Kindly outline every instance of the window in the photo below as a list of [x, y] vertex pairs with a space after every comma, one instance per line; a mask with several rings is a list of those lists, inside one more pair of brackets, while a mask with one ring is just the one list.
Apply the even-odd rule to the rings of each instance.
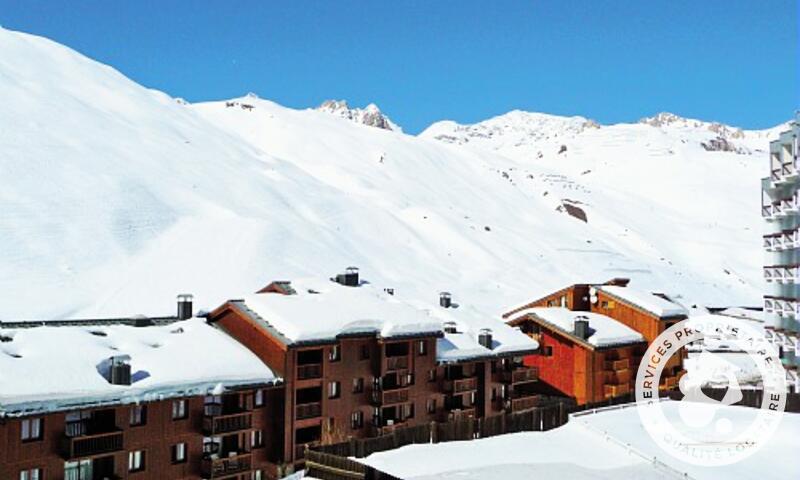
[[42, 473], [42, 469], [38, 468], [33, 468], [35, 469], [31, 469], [20, 471], [19, 480], [41, 480], [43, 477]]
[[605, 301], [605, 300], [601, 302], [601, 308], [608, 308], [608, 301]]
[[408, 404], [403, 404], [401, 408], [401, 418], [404, 419], [413, 418], [414, 416], [414, 406], [413, 402]]
[[553, 354], [552, 346], [545, 346], [544, 349], [544, 356], [552, 356]]
[[92, 480], [93, 476], [93, 460], [89, 459], [85, 460], [70, 462], [65, 462], [64, 467], [64, 480]]
[[565, 295], [562, 295], [560, 298], [560, 306], [562, 307], [566, 307], [567, 305], [567, 299]]
[[414, 385], [414, 377], [413, 373], [410, 373], [405, 376], [405, 385]]
[[428, 371], [428, 381], [431, 382], [435, 382], [437, 379], [437, 372], [435, 368]]
[[331, 399], [339, 398], [340, 394], [340, 382], [336, 381], [328, 383], [328, 397]]
[[43, 435], [43, 419], [41, 418], [22, 419], [21, 426], [21, 438], [22, 442], [41, 440]]
[[260, 470], [256, 470], [251, 473], [251, 480], [262, 480], [262, 471]]
[[351, 414], [351, 428], [354, 430], [361, 429], [363, 426], [363, 421], [364, 417], [362, 411], [356, 411]]
[[141, 450], [137, 450], [129, 452], [129, 457], [128, 468], [129, 472], [137, 472], [145, 470], [145, 452]]
[[187, 443], [179, 443], [171, 447], [171, 453], [172, 463], [182, 463], [186, 462], [187, 458], [186, 453]]
[[362, 360], [366, 360], [370, 358], [370, 350], [369, 345], [365, 344], [362, 344], [360, 350], [360, 359]]
[[362, 378], [354, 378], [353, 381], [353, 393], [362, 393], [364, 390], [364, 379]]
[[419, 340], [418, 343], [418, 354], [419, 356], [423, 356], [427, 355], [427, 344], [425, 340]]
[[143, 405], [135, 405], [130, 408], [130, 426], [141, 426], [146, 424], [146, 407]]
[[253, 430], [251, 433], [251, 448], [259, 448], [264, 446], [263, 435], [263, 430]]
[[429, 399], [427, 402], [427, 411], [430, 415], [436, 412], [436, 399]]
[[261, 389], [259, 389], [255, 391], [254, 396], [254, 404], [256, 407], [260, 407], [264, 405], [264, 391]]
[[493, 387], [491, 390], [491, 400], [493, 400], [493, 401], [497, 399], [497, 389]]
[[340, 347], [338, 344], [332, 346], [329, 352], [329, 359], [331, 362], [335, 362], [341, 360], [341, 352]]
[[172, 416], [173, 420], [183, 419], [187, 418], [187, 401], [184, 399], [178, 400], [173, 401], [172, 406]]

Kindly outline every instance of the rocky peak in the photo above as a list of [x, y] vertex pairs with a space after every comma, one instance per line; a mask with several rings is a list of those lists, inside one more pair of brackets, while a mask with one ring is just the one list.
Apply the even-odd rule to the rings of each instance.
[[351, 108], [345, 100], [326, 100], [316, 109], [319, 111], [333, 114], [354, 122], [374, 127], [392, 131], [400, 131], [401, 129], [395, 124], [384, 114], [380, 110], [374, 103], [369, 104], [366, 108], [362, 109], [358, 108]]

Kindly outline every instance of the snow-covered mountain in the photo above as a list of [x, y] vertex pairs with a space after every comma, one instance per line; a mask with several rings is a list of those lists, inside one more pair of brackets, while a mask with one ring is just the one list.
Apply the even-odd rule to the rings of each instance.
[[[46, 39], [0, 29], [0, 179], [0, 319], [163, 313], [173, 310], [174, 294], [191, 291], [204, 309], [255, 290], [270, 280], [332, 275], [349, 265], [361, 266], [363, 279], [395, 290], [397, 295], [435, 305], [439, 291], [448, 290], [462, 307], [492, 314], [569, 282], [600, 281], [616, 276], [632, 276], [635, 285], [674, 294], [686, 302], [719, 305], [758, 304], [760, 283], [759, 176], [766, 167], [766, 139], [747, 132], [734, 142], [748, 149], [744, 154], [708, 151], [700, 145], [706, 131], [640, 124], [601, 126], [587, 120], [516, 112], [490, 120], [486, 136], [473, 136], [436, 124], [419, 137], [363, 125], [315, 109], [293, 110], [253, 96], [192, 105], [133, 83], [118, 72]], [[445, 143], [440, 134], [456, 132], [469, 141]]]
[[350, 107], [345, 100], [327, 100], [317, 107], [318, 111], [329, 113], [351, 121], [365, 125], [392, 131], [403, 131], [400, 127], [394, 123], [384, 114], [380, 110], [373, 102], [363, 109]]

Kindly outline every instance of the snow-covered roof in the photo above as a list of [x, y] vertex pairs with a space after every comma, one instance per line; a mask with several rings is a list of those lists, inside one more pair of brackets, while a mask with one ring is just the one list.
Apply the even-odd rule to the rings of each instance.
[[[201, 395], [234, 387], [269, 384], [277, 381], [272, 371], [249, 350], [218, 329], [208, 325], [200, 317], [161, 326], [137, 327], [123, 325], [44, 327], [0, 329], [3, 340], [0, 344], [0, 416], [60, 410], [92, 405], [126, 403], [155, 400], [176, 396]], [[110, 357], [127, 357], [131, 366], [132, 385], [112, 385], [104, 376]]]
[[[518, 330], [507, 325], [500, 320], [478, 312], [470, 307], [447, 308], [405, 300], [398, 296], [391, 295], [367, 283], [357, 287], [348, 287], [328, 280], [302, 279], [291, 284], [296, 293], [291, 296], [273, 293], [253, 294], [232, 303], [252, 315], [287, 344], [333, 341], [340, 336], [372, 334], [387, 338], [420, 335], [440, 335], [437, 349], [438, 361], [447, 362], [533, 351], [539, 347], [537, 343]], [[492, 329], [493, 349], [488, 349], [478, 344], [478, 336], [482, 328]], [[455, 322], [459, 334], [443, 334], [444, 322]]]
[[659, 317], [688, 316], [688, 311], [683, 306], [665, 299], [655, 294], [629, 287], [623, 287], [610, 285], [598, 286], [599, 290], [609, 294], [629, 303], [639, 307]]
[[561, 307], [535, 307], [521, 311], [518, 315], [531, 314], [572, 336], [574, 331], [574, 324], [576, 320], [589, 320], [589, 336], [586, 340], [589, 344], [599, 347], [641, 342], [646, 339], [638, 332], [618, 321], [602, 314], [582, 311], [574, 311]]

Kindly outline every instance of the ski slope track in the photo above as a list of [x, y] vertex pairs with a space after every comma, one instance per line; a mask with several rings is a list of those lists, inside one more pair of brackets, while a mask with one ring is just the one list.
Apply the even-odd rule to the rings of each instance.
[[[604, 126], [583, 120], [516, 111], [469, 127], [442, 121], [418, 136], [363, 125], [323, 111], [290, 109], [254, 96], [194, 105], [136, 84], [118, 72], [51, 41], [31, 35], [0, 29], [0, 267], [0, 320], [10, 320], [169, 313], [174, 309], [174, 294], [191, 292], [200, 308], [212, 308], [229, 298], [241, 298], [275, 279], [332, 276], [351, 264], [359, 267], [365, 280], [418, 303], [436, 305], [438, 291], [449, 290], [461, 306], [494, 316], [537, 295], [573, 282], [603, 281], [614, 276], [632, 277], [635, 286], [668, 293], [687, 305], [755, 305], [759, 304], [761, 227], [758, 178], [765, 174], [769, 131], [744, 131], [677, 117], [658, 122]], [[720, 130], [740, 151], [707, 151], [701, 144], [719, 136]]]

